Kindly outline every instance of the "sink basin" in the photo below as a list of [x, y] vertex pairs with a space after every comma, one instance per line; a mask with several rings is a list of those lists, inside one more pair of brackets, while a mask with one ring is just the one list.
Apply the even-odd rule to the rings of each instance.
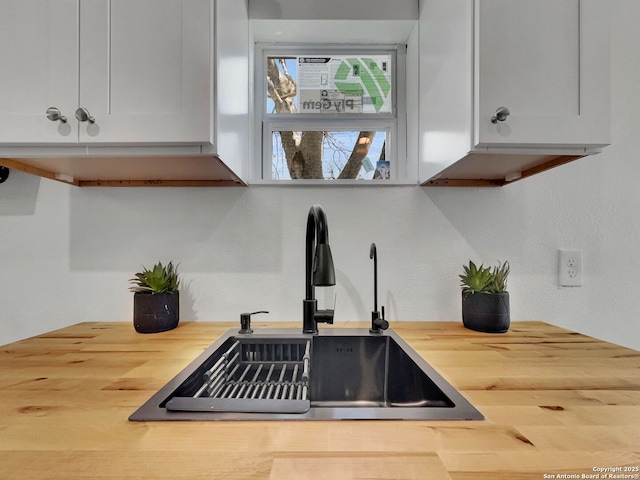
[[381, 420], [480, 420], [484, 417], [407, 344], [397, 333], [390, 329], [380, 334], [370, 334], [367, 329], [322, 329], [318, 335], [301, 334], [299, 330], [279, 329], [261, 329], [259, 333], [241, 334], [231, 329], [130, 416], [131, 421], [199, 420], [339, 420], [358, 419]]
[[433, 381], [397, 343], [389, 336], [324, 336], [314, 339], [310, 395], [313, 400], [312, 405], [319, 407], [436, 407], [453, 408], [454, 404]]

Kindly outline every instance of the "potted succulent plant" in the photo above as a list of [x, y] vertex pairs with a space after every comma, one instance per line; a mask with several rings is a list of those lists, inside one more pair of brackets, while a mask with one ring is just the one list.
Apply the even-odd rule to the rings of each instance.
[[151, 269], [143, 268], [141, 272], [136, 273], [134, 278], [128, 280], [135, 285], [129, 288], [134, 294], [134, 311], [133, 320], [135, 330], [140, 333], [155, 333], [170, 330], [177, 327], [179, 320], [179, 286], [180, 282], [177, 267], [170, 261], [166, 266], [159, 262]]
[[509, 330], [510, 323], [509, 293], [507, 291], [507, 279], [510, 269], [508, 261], [492, 267], [485, 267], [481, 264], [478, 268], [471, 260], [468, 266], [463, 266], [464, 274], [460, 275], [462, 291], [462, 319], [465, 327], [477, 331], [491, 333], [503, 333]]

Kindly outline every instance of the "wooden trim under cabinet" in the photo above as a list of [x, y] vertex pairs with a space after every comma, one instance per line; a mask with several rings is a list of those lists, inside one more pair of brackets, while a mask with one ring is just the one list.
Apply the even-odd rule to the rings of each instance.
[[0, 158], [0, 165], [9, 168], [79, 187], [206, 187], [247, 186], [216, 156], [194, 156], [160, 156], [100, 157], [22, 158], [16, 159]]
[[[471, 154], [443, 171], [435, 177], [422, 183], [421, 186], [469, 187], [500, 187], [562, 165], [583, 157], [586, 155], [550, 155], [543, 157], [541, 161], [535, 161], [527, 166], [526, 160], [512, 161], [510, 156], [505, 154], [503, 158], [508, 167], [500, 166], [498, 172], [492, 171], [486, 163], [496, 159], [483, 154]], [[510, 174], [516, 172], [511, 180], [507, 180]], [[488, 178], [482, 178], [488, 173]]]

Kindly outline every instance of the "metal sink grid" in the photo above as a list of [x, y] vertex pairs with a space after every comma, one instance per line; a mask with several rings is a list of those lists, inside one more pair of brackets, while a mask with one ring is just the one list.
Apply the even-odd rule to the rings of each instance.
[[[219, 356], [214, 354], [180, 387], [164, 405], [168, 411], [218, 412], [303, 413], [309, 410], [308, 382], [311, 358], [311, 339], [291, 339], [245, 336], [232, 338], [233, 342], [230, 348]], [[210, 368], [206, 368], [212, 361], [216, 361]]]

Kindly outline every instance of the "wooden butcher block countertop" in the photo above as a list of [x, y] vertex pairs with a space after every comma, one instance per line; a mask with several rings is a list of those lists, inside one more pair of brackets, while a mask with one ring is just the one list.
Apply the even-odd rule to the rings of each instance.
[[[508, 334], [484, 334], [467, 330], [458, 322], [398, 322], [391, 327], [485, 415], [485, 421], [427, 421], [129, 422], [127, 417], [229, 328], [238, 328], [236, 323], [185, 322], [173, 331], [147, 335], [135, 333], [131, 322], [84, 323], [0, 347], [0, 478], [5, 479], [269, 479], [470, 479], [617, 478], [638, 478], [640, 463], [640, 353], [540, 322], [514, 322]], [[253, 327], [296, 327], [289, 323], [254, 323]], [[320, 328], [363, 327], [367, 325], [347, 323]]]

